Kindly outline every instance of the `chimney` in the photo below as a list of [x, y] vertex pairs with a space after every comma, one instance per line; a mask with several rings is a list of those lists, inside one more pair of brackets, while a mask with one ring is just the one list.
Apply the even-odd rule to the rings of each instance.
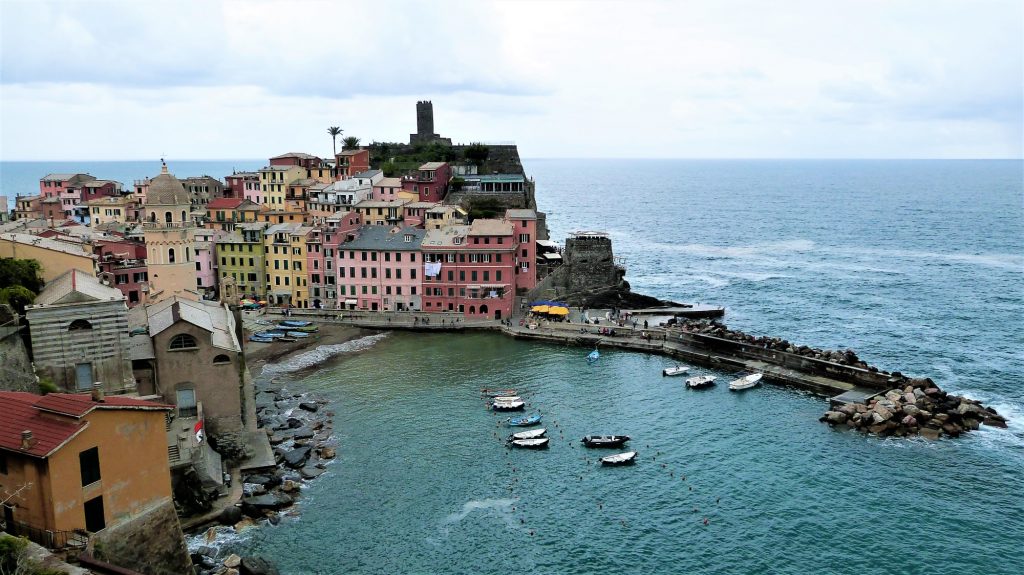
[[33, 438], [33, 434], [31, 430], [25, 430], [21, 432], [21, 450], [29, 450], [33, 446], [34, 442]]
[[101, 382], [94, 382], [92, 389], [91, 397], [93, 401], [98, 402], [104, 402], [104, 394]]

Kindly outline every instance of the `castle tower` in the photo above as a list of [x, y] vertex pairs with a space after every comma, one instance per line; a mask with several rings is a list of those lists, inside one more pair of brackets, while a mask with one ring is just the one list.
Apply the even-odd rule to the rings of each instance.
[[422, 139], [429, 140], [435, 138], [433, 116], [432, 101], [418, 101], [416, 106], [417, 116], [417, 134]]
[[162, 162], [161, 174], [150, 180], [145, 209], [144, 235], [147, 251], [149, 290], [146, 301], [152, 303], [176, 295], [198, 301], [200, 296], [197, 290], [197, 278], [195, 264], [196, 253], [194, 237], [195, 227], [190, 215], [191, 202], [188, 194], [179, 180], [168, 172], [166, 164]]

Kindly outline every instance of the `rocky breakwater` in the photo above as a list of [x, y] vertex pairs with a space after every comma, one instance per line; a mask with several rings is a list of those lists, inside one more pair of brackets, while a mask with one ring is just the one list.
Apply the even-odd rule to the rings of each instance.
[[740, 343], [752, 345], [762, 349], [782, 352], [808, 358], [866, 370], [873, 373], [890, 374], [888, 372], [866, 363], [852, 350], [825, 350], [804, 345], [798, 345], [781, 338], [764, 336], [753, 336], [737, 330], [730, 330], [723, 324], [714, 320], [697, 320], [681, 318], [674, 318], [675, 322], [670, 321], [668, 327], [674, 325], [680, 328], [684, 333], [706, 335]]
[[982, 406], [979, 402], [944, 392], [929, 378], [908, 378], [897, 372], [889, 380], [893, 388], [869, 400], [867, 404], [849, 403], [834, 408], [823, 415], [819, 420], [834, 426], [841, 426], [884, 437], [889, 436], [904, 437], [918, 435], [930, 439], [938, 439], [943, 435], [954, 438], [965, 432], [979, 429], [981, 425], [1006, 428], [1006, 419], [991, 408]]
[[265, 558], [241, 556], [227, 553], [226, 546], [219, 544], [222, 529], [239, 533], [261, 522], [277, 525], [284, 517], [299, 515], [297, 504], [303, 484], [324, 474], [329, 460], [335, 459], [337, 446], [333, 438], [333, 413], [325, 408], [327, 401], [307, 394], [293, 393], [283, 386], [271, 380], [261, 378], [254, 381], [258, 424], [267, 432], [274, 454], [276, 467], [242, 475], [243, 493], [240, 504], [224, 509], [219, 518], [222, 528], [209, 528], [204, 537], [204, 542], [193, 550], [192, 559], [200, 575], [274, 575], [278, 570]]

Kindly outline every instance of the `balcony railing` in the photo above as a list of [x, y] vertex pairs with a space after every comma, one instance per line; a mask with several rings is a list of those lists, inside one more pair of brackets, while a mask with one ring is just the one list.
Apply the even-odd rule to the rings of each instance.
[[84, 548], [88, 544], [89, 534], [85, 530], [63, 531], [49, 530], [29, 525], [23, 522], [13, 521], [8, 524], [0, 521], [0, 525], [3, 525], [3, 531], [12, 536], [23, 536], [40, 545], [49, 549]]

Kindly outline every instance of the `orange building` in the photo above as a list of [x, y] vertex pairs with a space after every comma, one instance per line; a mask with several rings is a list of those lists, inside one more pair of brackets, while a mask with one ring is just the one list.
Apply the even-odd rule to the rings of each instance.
[[[173, 509], [171, 481], [167, 451], [166, 420], [172, 406], [127, 397], [105, 396], [97, 390], [93, 395], [54, 393], [44, 396], [22, 392], [0, 392], [0, 492], [16, 493], [3, 508], [7, 532], [30, 534], [35, 540], [41, 533], [52, 539], [74, 533], [102, 538], [102, 533], [113, 533], [154, 512], [165, 513], [168, 508]], [[43, 544], [55, 547], [64, 543], [44, 540]]]

